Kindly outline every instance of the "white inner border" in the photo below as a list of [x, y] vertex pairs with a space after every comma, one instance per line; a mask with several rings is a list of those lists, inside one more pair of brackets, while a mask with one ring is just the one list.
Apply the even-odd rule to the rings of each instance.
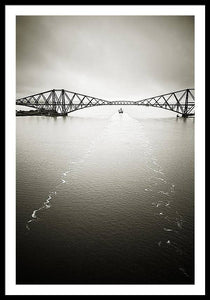
[[[6, 246], [5, 250], [6, 256], [6, 271], [5, 275], [6, 287], [6, 295], [204, 295], [205, 293], [205, 5], [174, 6], [170, 5], [166, 6], [123, 5], [111, 6], [106, 5], [92, 6], [74, 6], [69, 5], [65, 6], [44, 6], [5, 5], [6, 23], [6, 113], [6, 186], [6, 198], [5, 202], [6, 206]], [[16, 15], [111, 15], [133, 15], [137, 16], [150, 15], [191, 15], [195, 16], [195, 94], [196, 98], [195, 139], [195, 285], [16, 285], [15, 270], [16, 272], [16, 233], [16, 137], [16, 123], [15, 110], [16, 88]]]

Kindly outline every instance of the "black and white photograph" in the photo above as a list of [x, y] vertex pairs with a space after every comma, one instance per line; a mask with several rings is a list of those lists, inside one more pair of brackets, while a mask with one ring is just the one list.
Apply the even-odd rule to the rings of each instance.
[[[125, 287], [146, 288], [149, 295], [162, 286], [171, 287], [175, 290], [194, 287], [197, 283], [196, 270], [201, 273], [203, 264], [196, 263], [196, 249], [202, 245], [197, 239], [197, 215], [202, 224], [203, 195], [200, 191], [200, 209], [197, 210], [196, 166], [201, 169], [202, 164], [195, 163], [198, 149], [195, 132], [203, 111], [199, 108], [203, 101], [202, 92], [203, 83], [195, 72], [197, 64], [196, 59], [196, 27], [204, 13], [204, 6], [171, 7], [171, 14], [162, 5], [154, 10], [150, 7], [144, 12], [145, 6], [135, 6], [130, 14], [128, 6], [104, 7], [91, 6], [87, 8], [70, 6], [42, 6], [35, 6], [30, 12], [19, 6], [13, 18], [14, 32], [14, 70], [15, 86], [12, 110], [14, 129], [14, 164], [15, 172], [12, 208], [14, 213], [15, 238], [13, 255], [15, 251], [15, 285], [30, 287], [43, 286], [51, 287], [78, 288], [78, 295], [84, 287], [117, 287], [119, 293]], [[203, 133], [201, 128], [200, 132], [201, 146]], [[204, 236], [201, 229], [200, 240]], [[62, 14], [58, 8], [63, 8]]]

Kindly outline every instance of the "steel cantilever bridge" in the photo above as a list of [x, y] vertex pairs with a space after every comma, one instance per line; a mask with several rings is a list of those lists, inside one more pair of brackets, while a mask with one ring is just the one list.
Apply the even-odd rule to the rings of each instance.
[[90, 107], [106, 105], [129, 105], [148, 106], [153, 107], [160, 108], [172, 111], [179, 114], [183, 117], [193, 116], [196, 113], [194, 112], [195, 104], [194, 89], [186, 89], [173, 92], [140, 100], [134, 101], [109, 101], [94, 97], [93, 97], [62, 89], [55, 89], [43, 92], [29, 96], [21, 98], [16, 100], [16, 104], [31, 107], [45, 112], [49, 115], [66, 115], [77, 110], [86, 108]]

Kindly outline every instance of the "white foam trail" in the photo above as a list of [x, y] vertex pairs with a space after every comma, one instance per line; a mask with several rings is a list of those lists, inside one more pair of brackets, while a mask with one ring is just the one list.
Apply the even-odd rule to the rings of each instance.
[[158, 168], [159, 169], [149, 166], [149, 164], [147, 164], [148, 168], [154, 172], [160, 174], [164, 176], [165, 174], [159, 165], [157, 166]]
[[152, 191], [152, 189], [148, 188], [143, 189], [146, 191]]
[[162, 191], [159, 191], [157, 192], [167, 196], [170, 196], [168, 192], [165, 192], [161, 190]]
[[158, 206], [163, 205], [163, 201], [159, 201], [156, 203], [156, 207], [160, 207]]
[[51, 194], [52, 196], [52, 194], [56, 194], [56, 190], [55, 192], [49, 192], [48, 198], [44, 201], [44, 206], [41, 207], [33, 211], [32, 215], [30, 216], [33, 218], [28, 221], [27, 222], [26, 227], [29, 231], [30, 229], [30, 228], [28, 224], [34, 222], [36, 220], [38, 220], [37, 213], [37, 212], [45, 209], [49, 209], [51, 206], [50, 201], [52, 198]]
[[[57, 193], [57, 191], [51, 191], [48, 193], [48, 197], [44, 202], [44, 206], [43, 206], [39, 208], [34, 210], [31, 216], [33, 218], [27, 222], [26, 227], [29, 231], [30, 229], [30, 228], [29, 224], [34, 221], [38, 221], [37, 212], [41, 210], [48, 209], [51, 207], [51, 203], [50, 203], [53, 196], [55, 196]], [[71, 172], [71, 170], [67, 170], [62, 173], [62, 176], [67, 176], [67, 174]], [[65, 182], [67, 181], [62, 178], [60, 178], [61, 182], [56, 185], [56, 187], [63, 183], [67, 183]], [[69, 164], [74, 164], [79, 163], [84, 161], [81, 159], [78, 161], [73, 161]]]
[[63, 175], [66, 176], [69, 172], [70, 174], [70, 170], [68, 170], [64, 172]]
[[37, 218], [36, 213], [39, 211], [44, 209], [46, 207], [44, 206], [43, 206], [39, 208], [38, 209], [33, 211], [32, 216], [32, 218], [36, 219]]
[[179, 220], [177, 217], [175, 222], [177, 226], [179, 229], [183, 229], [183, 220]]
[[164, 228], [164, 231], [170, 232], [173, 231], [172, 229], [168, 228]]
[[[166, 180], [160, 177], [153, 176], [149, 179], [152, 180], [153, 179], [161, 181], [165, 183], [166, 185], [167, 181]], [[155, 184], [155, 183], [154, 182], [154, 184]], [[157, 186], [157, 183], [156, 184]]]
[[26, 227], [29, 231], [30, 229], [30, 228], [28, 224], [34, 222], [35, 220], [36, 219], [32, 219], [28, 221], [26, 225]]
[[166, 243], [176, 250], [176, 252], [180, 254], [181, 256], [183, 252], [182, 251], [178, 246], [177, 248], [177, 244], [173, 242], [172, 243], [169, 239]]
[[164, 179], [160, 177], [157, 177], [155, 178], [165, 183], [166, 183], [168, 182]]
[[158, 213], [154, 213], [155, 216], [163, 216], [165, 214], [162, 212]]
[[32, 214], [32, 218], [37, 218], [36, 213], [38, 210], [34, 210]]
[[49, 201], [53, 198], [49, 195], [47, 199], [44, 203], [49, 203]]
[[175, 193], [175, 186], [176, 185], [172, 184], [170, 189], [171, 193]]
[[160, 170], [153, 169], [153, 171], [162, 175], [164, 175], [164, 173]]
[[29, 228], [28, 224], [26, 224], [26, 228], [29, 230], [30, 230], [30, 226]]
[[[157, 186], [161, 185], [161, 183], [165, 185], [164, 186], [163, 190], [161, 190], [157, 191], [157, 194], [160, 194], [164, 196], [170, 197], [170, 201], [162, 201], [160, 200], [156, 202], [152, 202], [152, 206], [158, 208], [163, 206], [168, 209], [172, 209], [171, 203], [173, 203], [173, 198], [175, 194], [175, 184], [169, 184], [166, 179], [166, 176], [161, 166], [158, 162], [157, 157], [156, 159], [153, 155], [153, 150], [148, 140], [145, 144], [148, 150], [147, 153], [147, 157], [148, 161], [147, 166], [153, 173], [154, 175], [149, 179], [151, 183], [150, 185], [152, 189], [146, 188], [145, 191], [150, 191], [152, 192], [154, 188], [154, 194]], [[168, 221], [172, 224], [178, 226], [178, 228], [182, 229], [183, 219], [182, 221], [182, 217], [177, 211], [175, 216], [172, 218], [170, 218], [166, 215], [165, 217], [165, 209], [163, 214], [163, 212], [154, 213], [154, 215], [157, 215], [162, 216]], [[173, 242], [170, 240], [166, 240], [166, 244], [172, 248], [181, 255], [182, 254], [182, 250]], [[172, 232], [179, 233], [178, 231], [173, 229], [169, 227], [163, 227], [163, 230], [167, 232]], [[159, 241], [158, 244], [159, 248], [162, 244], [162, 241]], [[185, 271], [183, 268], [182, 272], [184, 273]]]
[[184, 268], [180, 267], [179, 270], [187, 277], [189, 277], [189, 275]]

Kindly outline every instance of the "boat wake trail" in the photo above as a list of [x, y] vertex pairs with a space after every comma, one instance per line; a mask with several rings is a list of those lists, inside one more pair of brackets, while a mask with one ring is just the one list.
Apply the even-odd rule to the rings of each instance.
[[[29, 220], [27, 221], [25, 226], [28, 231], [32, 230], [31, 229], [31, 224], [35, 222], [38, 222], [40, 218], [40, 212], [48, 209], [51, 208], [52, 204], [56, 197], [59, 189], [63, 184], [68, 184], [68, 180], [69, 180], [68, 176], [69, 172], [71, 174], [74, 169], [75, 168], [79, 168], [84, 162], [84, 161], [88, 159], [88, 158], [94, 150], [96, 144], [101, 137], [101, 135], [100, 135], [94, 139], [90, 144], [88, 148], [85, 152], [82, 158], [78, 158], [80, 159], [74, 161], [70, 161], [66, 171], [62, 172], [61, 176], [59, 177], [58, 181], [59, 182], [54, 185], [54, 190], [49, 192], [47, 196], [46, 200], [44, 200], [43, 205], [36, 209], [34, 209]], [[107, 128], [106, 125], [103, 131], [106, 132]]]
[[160, 234], [156, 241], [157, 246], [163, 250], [161, 251], [173, 251], [178, 255], [177, 262], [181, 261], [180, 262], [178, 265], [178, 269], [185, 277], [189, 277], [188, 273], [182, 265], [181, 260], [181, 256], [185, 253], [179, 243], [184, 226], [185, 221], [184, 218], [178, 210], [176, 206], [176, 187], [174, 183], [169, 182], [166, 174], [158, 160], [155, 156], [152, 146], [145, 134], [143, 138], [145, 145], [145, 154], [147, 162], [147, 166], [149, 171], [150, 176], [148, 185], [145, 189], [145, 192], [150, 193], [152, 201], [151, 204], [153, 208], [153, 214], [157, 221], [157, 223], [160, 228]]

